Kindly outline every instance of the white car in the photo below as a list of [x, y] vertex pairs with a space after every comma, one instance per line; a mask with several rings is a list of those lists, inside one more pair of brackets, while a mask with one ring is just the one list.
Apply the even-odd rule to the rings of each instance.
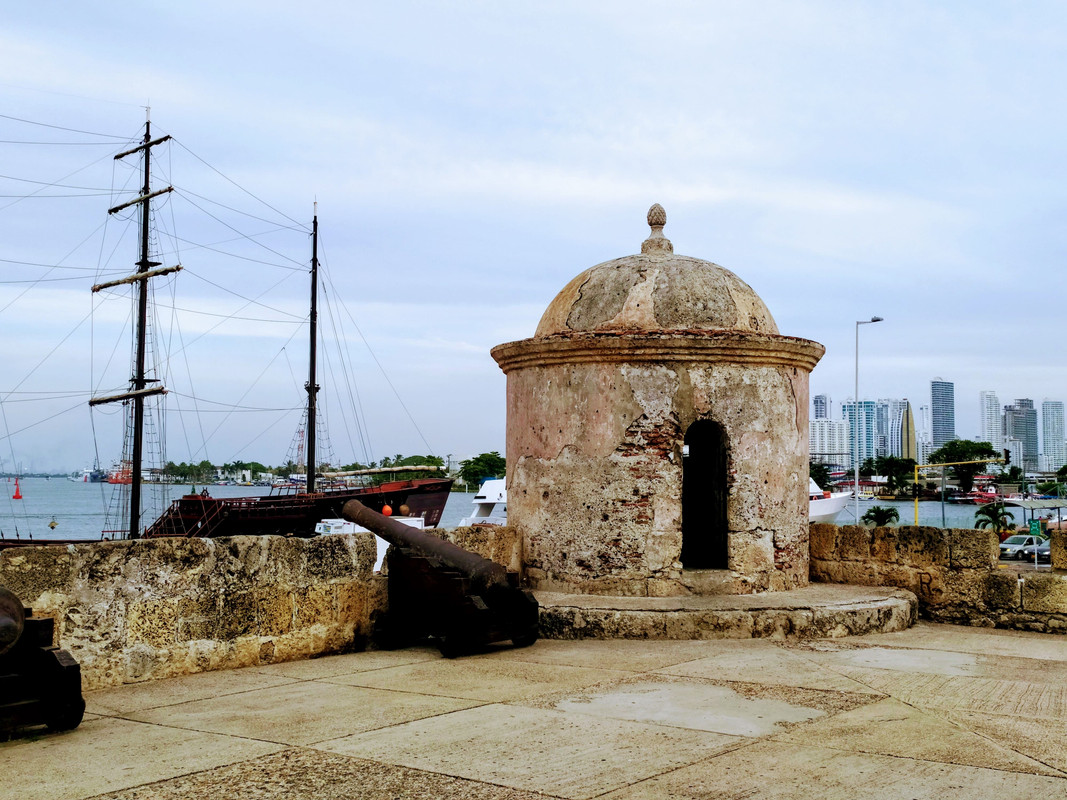
[[1025, 557], [1024, 549], [1028, 547], [1040, 544], [1044, 542], [1044, 538], [1039, 536], [1018, 534], [1009, 537], [1000, 544], [1000, 559], [1020, 559]]

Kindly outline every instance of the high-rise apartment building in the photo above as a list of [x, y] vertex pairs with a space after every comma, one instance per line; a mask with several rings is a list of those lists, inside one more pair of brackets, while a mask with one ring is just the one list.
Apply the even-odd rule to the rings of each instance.
[[873, 401], [861, 401], [857, 403], [850, 400], [842, 404], [842, 417], [848, 426], [849, 440], [849, 449], [852, 456], [848, 468], [853, 469], [857, 463], [861, 465], [868, 458], [876, 457], [875, 445], [876, 441], [876, 415], [877, 403]]
[[1003, 447], [1003, 426], [1000, 402], [995, 392], [988, 390], [979, 392], [979, 441], [988, 441], [998, 453]]
[[908, 404], [908, 400], [892, 399], [879, 399], [877, 403], [876, 418], [876, 439], [875, 444], [876, 456], [890, 456], [901, 457], [900, 448], [900, 419], [904, 409]]
[[1016, 440], [1021, 443], [1021, 463], [1017, 462], [1025, 471], [1036, 471], [1038, 467], [1038, 436], [1037, 413], [1032, 400], [1023, 398], [1014, 400], [1012, 405], [1004, 406], [1003, 425], [1004, 447], [1009, 447], [1006, 440]]
[[831, 401], [829, 396], [825, 394], [820, 394], [813, 397], [813, 419], [827, 419], [831, 417]]
[[915, 423], [910, 404], [906, 399], [900, 401], [890, 428], [890, 454], [899, 458], [910, 459], [918, 461], [918, 447]]
[[938, 378], [931, 380], [931, 437], [933, 449], [938, 449], [948, 442], [956, 439], [955, 426], [954, 383]]
[[818, 418], [809, 421], [809, 456], [812, 462], [824, 464], [832, 468], [847, 468], [850, 464], [850, 456], [849, 431], [847, 423], [841, 420]]
[[1067, 446], [1065, 446], [1064, 423], [1064, 403], [1059, 401], [1046, 400], [1042, 402], [1041, 410], [1042, 432], [1042, 453], [1044, 457], [1044, 469], [1051, 471], [1055, 471], [1067, 464]]

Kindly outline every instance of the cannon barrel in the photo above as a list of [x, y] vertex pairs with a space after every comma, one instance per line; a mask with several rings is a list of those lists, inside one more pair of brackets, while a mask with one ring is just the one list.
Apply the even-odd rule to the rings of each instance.
[[388, 558], [388, 610], [377, 618], [375, 638], [387, 647], [402, 646], [426, 637], [436, 639], [443, 655], [450, 658], [477, 651], [491, 644], [510, 640], [514, 646], [523, 647], [533, 643], [538, 637], [539, 605], [534, 595], [521, 587], [518, 574], [509, 572], [502, 566], [444, 540], [373, 511], [356, 500], [350, 500], [342, 509], [342, 518], [361, 525], [393, 545]]
[[22, 602], [17, 596], [5, 588], [0, 587], [0, 656], [11, 649], [19, 639], [24, 629], [25, 619], [25, 614]]
[[368, 508], [357, 500], [350, 500], [342, 508], [342, 517], [371, 531], [392, 545], [414, 549], [460, 571], [482, 588], [509, 585], [506, 568], [477, 554], [463, 549], [452, 543], [399, 522]]

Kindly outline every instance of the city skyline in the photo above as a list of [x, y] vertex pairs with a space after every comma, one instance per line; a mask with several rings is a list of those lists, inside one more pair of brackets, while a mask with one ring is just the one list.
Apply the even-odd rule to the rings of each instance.
[[[857, 440], [854, 424], [858, 415], [860, 425], [859, 444], [861, 461], [871, 456], [890, 455], [903, 457], [907, 435], [903, 427], [909, 424], [916, 439], [915, 449], [921, 463], [936, 448], [932, 440], [932, 422], [927, 405], [919, 406], [919, 423], [914, 422], [915, 411], [907, 398], [863, 399], [856, 405], [850, 396], [837, 404], [841, 414], [835, 417], [833, 397], [823, 392], [812, 395], [809, 443], [813, 460], [824, 460], [829, 453], [841, 452], [842, 442], [850, 460]], [[978, 392], [977, 405], [981, 428], [977, 435], [953, 437], [989, 442], [996, 451], [1007, 450], [1013, 463], [1028, 471], [1054, 471], [1067, 464], [1067, 448], [1064, 431], [1064, 402], [1043, 398], [1039, 412], [1032, 398], [1015, 398], [1011, 403], [1001, 404], [997, 392], [986, 389]], [[942, 413], [954, 418], [957, 405], [951, 383], [938, 378], [931, 381], [931, 404], [936, 386], [944, 401], [952, 404], [949, 409], [942, 408]]]

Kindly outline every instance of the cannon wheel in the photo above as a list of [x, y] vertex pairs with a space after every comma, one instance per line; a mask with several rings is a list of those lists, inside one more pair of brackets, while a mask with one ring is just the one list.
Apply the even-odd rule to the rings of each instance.
[[16, 595], [0, 585], [0, 654], [4, 653], [18, 641], [24, 629], [25, 612], [22, 602]]
[[41, 665], [43, 676], [42, 686], [47, 687], [48, 694], [45, 704], [45, 723], [50, 731], [64, 731], [76, 728], [82, 721], [86, 704], [81, 693], [80, 667], [70, 654], [61, 649], [49, 649], [42, 660]]

